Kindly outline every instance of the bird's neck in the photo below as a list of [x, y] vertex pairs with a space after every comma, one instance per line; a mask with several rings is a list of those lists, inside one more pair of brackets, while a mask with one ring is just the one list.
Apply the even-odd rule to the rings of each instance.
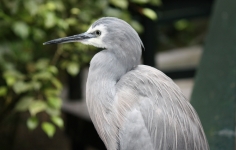
[[115, 119], [112, 115], [115, 108], [113, 108], [113, 104], [115, 100], [116, 88], [116, 84], [124, 74], [130, 70], [134, 67], [138, 65], [138, 63], [134, 63], [132, 64], [121, 55], [120, 56], [111, 51], [105, 50], [96, 54], [91, 61], [89, 71], [87, 82], [86, 92], [86, 96], [87, 104], [90, 116], [100, 136], [108, 148], [113, 150], [112, 146], [117, 145], [117, 143], [111, 143], [117, 141], [112, 138], [117, 138], [116, 136], [117, 128], [115, 122], [114, 124]]
[[127, 59], [125, 54], [118, 54], [112, 51], [108, 50], [103, 50], [95, 55], [91, 60], [87, 82], [87, 96], [89, 96], [89, 100], [93, 99], [92, 100], [97, 102], [98, 103], [102, 103], [104, 107], [105, 108], [109, 109], [110, 107], [111, 102], [113, 99], [115, 92], [115, 86], [122, 76], [134, 68], [139, 64], [140, 60], [134, 57], [134, 59], [128, 58]]

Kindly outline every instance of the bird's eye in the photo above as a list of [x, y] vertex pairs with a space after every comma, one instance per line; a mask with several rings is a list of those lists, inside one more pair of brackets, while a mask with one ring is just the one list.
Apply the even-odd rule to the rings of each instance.
[[95, 35], [100, 36], [101, 35], [101, 31], [97, 30], [95, 31]]

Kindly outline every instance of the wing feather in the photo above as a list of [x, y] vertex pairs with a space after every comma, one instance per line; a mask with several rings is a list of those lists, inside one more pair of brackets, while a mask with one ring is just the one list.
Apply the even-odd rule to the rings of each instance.
[[[199, 119], [194, 109], [186, 99], [179, 88], [172, 80], [159, 70], [143, 65], [139, 65], [137, 68], [129, 72], [120, 79], [116, 86], [116, 101], [114, 106], [117, 111], [119, 118], [125, 118], [130, 111], [135, 109], [139, 110], [144, 121], [145, 127], [147, 130], [151, 139], [150, 143], [151, 142], [155, 150], [208, 150], [208, 144]], [[129, 120], [120, 119], [118, 123], [120, 126]]]

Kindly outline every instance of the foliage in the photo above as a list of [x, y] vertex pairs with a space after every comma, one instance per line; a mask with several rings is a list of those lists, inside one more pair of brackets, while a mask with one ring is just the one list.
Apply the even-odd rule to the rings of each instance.
[[183, 47], [197, 45], [203, 44], [204, 43], [207, 31], [208, 24], [209, 22], [208, 18], [195, 18], [191, 19], [181, 19], [174, 22], [158, 26], [158, 38], [159, 44], [158, 49], [162, 51]]
[[[137, 31], [142, 32], [142, 27], [137, 21], [133, 20], [128, 10], [128, 6], [132, 5], [137, 8], [137, 12], [152, 19], [156, 19], [156, 15], [150, 8], [143, 8], [145, 3], [160, 4], [159, 0], [95, 0], [81, 0], [79, 1], [73, 0], [3, 0], [0, 3], [0, 55], [0, 70], [2, 75], [0, 79], [0, 123], [12, 110], [21, 111], [28, 111], [31, 116], [26, 123], [29, 129], [34, 130], [40, 123], [43, 130], [49, 137], [53, 136], [56, 129], [55, 125], [61, 128], [63, 127], [63, 121], [60, 116], [60, 110], [62, 103], [60, 96], [62, 88], [62, 83], [59, 79], [61, 72], [66, 71], [72, 75], [77, 75], [84, 63], [88, 63], [91, 57], [94, 52], [94, 48], [78, 44], [72, 44], [47, 46], [43, 46], [42, 43], [48, 40], [56, 38], [63, 37], [86, 31], [90, 24], [102, 16], [114, 16], [128, 21]], [[44, 122], [38, 120], [37, 113], [45, 112], [49, 115], [51, 119]]]

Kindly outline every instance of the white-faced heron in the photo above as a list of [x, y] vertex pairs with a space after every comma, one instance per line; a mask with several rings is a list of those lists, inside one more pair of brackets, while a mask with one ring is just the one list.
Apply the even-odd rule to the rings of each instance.
[[208, 144], [200, 121], [197, 114], [192, 106], [186, 99], [177, 85], [172, 80], [159, 70], [145, 65], [139, 65], [142, 51], [143, 44], [135, 30], [129, 24], [122, 20], [111, 17], [105, 17], [96, 21], [85, 33], [49, 41], [43, 44], [53, 44], [71, 42], [79, 42], [97, 47], [105, 49], [96, 54], [91, 60], [87, 82], [86, 93], [86, 98], [88, 110], [93, 123], [99, 135], [109, 150], [208, 150]]

